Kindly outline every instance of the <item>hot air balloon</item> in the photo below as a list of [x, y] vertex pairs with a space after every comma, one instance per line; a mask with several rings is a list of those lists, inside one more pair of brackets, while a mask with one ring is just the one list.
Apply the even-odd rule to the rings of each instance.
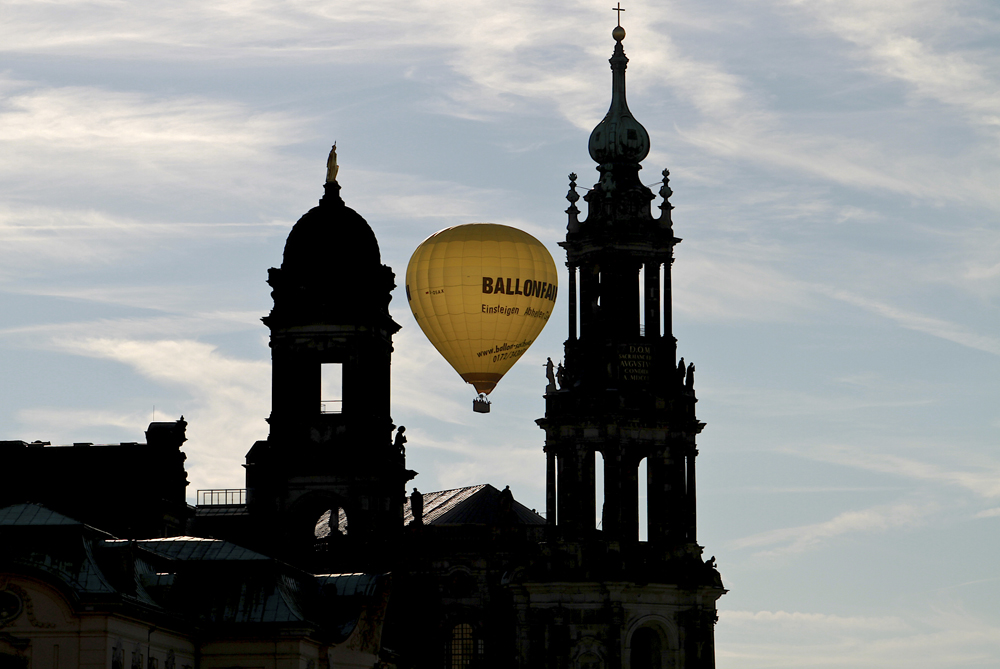
[[536, 339], [553, 311], [557, 293], [558, 275], [552, 257], [542, 243], [526, 232], [508, 226], [488, 223], [474, 223], [447, 228], [428, 237], [414, 251], [406, 270], [406, 295], [415, 319], [430, 341], [466, 382], [472, 384], [479, 395], [474, 402], [474, 411], [489, 412], [489, 402], [486, 398], [503, 376]]

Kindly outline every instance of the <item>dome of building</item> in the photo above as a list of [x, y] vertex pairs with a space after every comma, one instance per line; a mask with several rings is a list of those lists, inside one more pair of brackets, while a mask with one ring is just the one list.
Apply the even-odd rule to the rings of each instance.
[[624, 30], [619, 27], [612, 33], [616, 43], [614, 53], [610, 61], [613, 74], [613, 88], [611, 105], [605, 117], [592, 131], [589, 141], [589, 151], [593, 160], [599, 164], [620, 163], [639, 163], [648, 155], [650, 147], [650, 139], [647, 131], [633, 116], [627, 105], [625, 90], [625, 72], [628, 60], [623, 51]]
[[382, 264], [378, 242], [372, 229], [363, 217], [343, 203], [338, 182], [335, 146], [329, 159], [325, 193], [319, 204], [301, 217], [287, 237], [280, 269], [270, 269], [268, 282], [273, 288], [274, 307], [271, 317], [301, 319], [328, 318], [334, 315], [355, 317], [363, 313], [378, 313], [388, 316], [387, 308], [394, 286], [394, 273]]
[[306, 277], [315, 277], [323, 283], [327, 280], [336, 281], [350, 277], [361, 277], [381, 266], [380, 250], [375, 234], [364, 218], [355, 211], [345, 205], [339, 194], [339, 184], [329, 181], [326, 185], [326, 193], [317, 206], [302, 216], [289, 233], [286, 241], [281, 269], [289, 273]]

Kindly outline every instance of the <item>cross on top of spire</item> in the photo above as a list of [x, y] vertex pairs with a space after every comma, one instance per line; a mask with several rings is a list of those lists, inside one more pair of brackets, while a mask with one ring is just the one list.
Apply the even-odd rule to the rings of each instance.
[[625, 10], [620, 5], [619, 1], [616, 8], [611, 8], [618, 13], [618, 25], [612, 30], [612, 36], [618, 44], [625, 38], [625, 31], [621, 24], [621, 12]]

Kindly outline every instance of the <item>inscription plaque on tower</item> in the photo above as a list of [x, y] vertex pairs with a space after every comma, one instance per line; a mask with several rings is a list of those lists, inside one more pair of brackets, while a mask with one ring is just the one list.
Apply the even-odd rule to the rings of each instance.
[[638, 344], [623, 344], [618, 346], [618, 357], [619, 379], [625, 382], [649, 382], [653, 363], [653, 346]]

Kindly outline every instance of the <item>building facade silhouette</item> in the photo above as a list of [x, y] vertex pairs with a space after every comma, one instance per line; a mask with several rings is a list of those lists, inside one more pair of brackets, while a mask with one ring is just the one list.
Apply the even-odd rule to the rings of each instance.
[[[246, 488], [203, 492], [194, 508], [184, 504], [183, 422], [150, 424], [146, 444], [63, 447], [0, 441], [4, 458], [26, 472], [26, 484], [0, 494], [0, 668], [35, 666], [208, 668], [241, 666], [310, 669], [322, 667], [628, 669], [713, 669], [716, 602], [725, 590], [713, 560], [705, 561], [696, 537], [696, 437], [704, 426], [695, 415], [694, 367], [678, 359], [671, 319], [671, 267], [675, 245], [667, 170], [663, 170], [660, 204], [638, 176], [650, 147], [648, 133], [629, 111], [625, 93], [624, 29], [615, 28], [610, 109], [588, 140], [600, 179], [586, 194], [582, 221], [576, 175], [571, 173], [566, 241], [568, 332], [557, 382], [544, 387], [545, 415], [536, 421], [544, 432], [546, 505], [544, 517], [517, 502], [510, 490], [482, 484], [446, 491], [405, 493], [416, 472], [406, 468], [404, 428], [393, 425], [390, 411], [391, 338], [400, 328], [388, 312], [396, 277], [382, 260], [374, 230], [341, 199], [334, 152], [321, 201], [295, 224], [286, 241], [281, 267], [268, 270], [274, 306], [263, 322], [271, 330], [272, 402], [267, 439], [256, 442], [246, 456]], [[143, 489], [149, 503], [74, 504], [84, 489], [71, 481], [99, 481], [109, 462], [132, 462], [152, 471]], [[640, 541], [640, 470], [646, 470], [647, 522]], [[597, 509], [597, 467], [603, 467], [603, 508]], [[46, 475], [72, 470], [59, 486], [45, 485]]]

